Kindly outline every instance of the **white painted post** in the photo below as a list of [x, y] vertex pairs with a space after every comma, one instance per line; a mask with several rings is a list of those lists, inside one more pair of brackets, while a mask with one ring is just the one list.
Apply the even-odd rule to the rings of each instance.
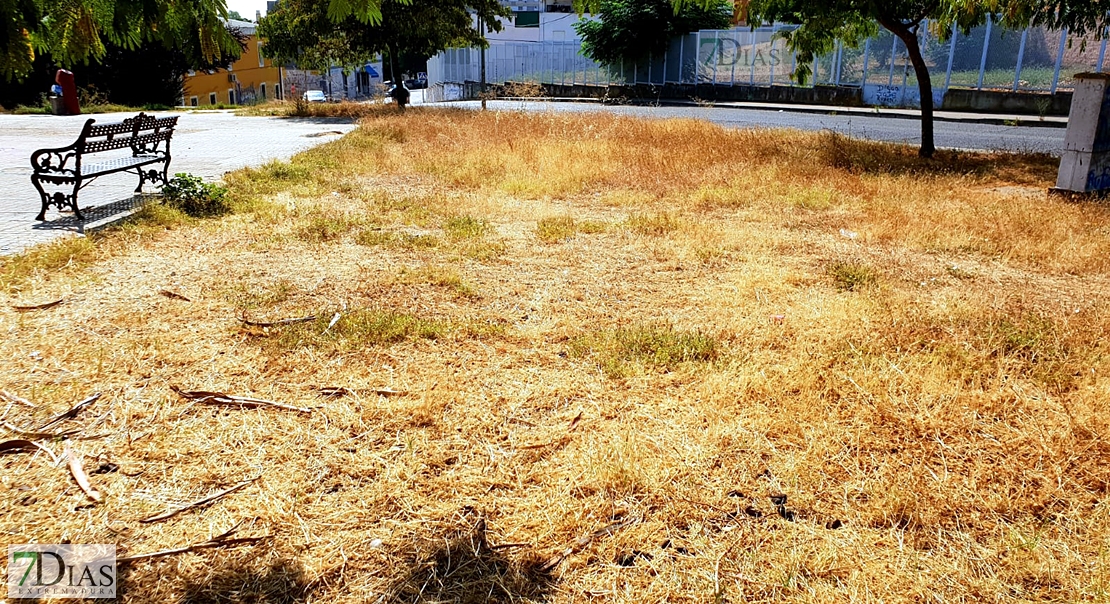
[[1056, 187], [1057, 191], [1086, 192], [1107, 191], [1110, 187], [1110, 140], [1098, 125], [1106, 119], [1102, 112], [1110, 95], [1110, 74], [1081, 74], [1076, 77], [1076, 81]]
[[679, 85], [684, 83], [683, 77], [684, 73], [684, 53], [685, 39], [690, 35], [688, 34], [679, 37], [679, 58], [678, 81]]

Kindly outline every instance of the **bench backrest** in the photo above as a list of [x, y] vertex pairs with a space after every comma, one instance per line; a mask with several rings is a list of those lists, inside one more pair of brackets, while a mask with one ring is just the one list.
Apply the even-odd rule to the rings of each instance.
[[141, 113], [134, 117], [126, 119], [121, 122], [96, 125], [94, 119], [88, 120], [76, 144], [78, 153], [87, 154], [126, 148], [136, 150], [153, 148], [162, 141], [170, 141], [179, 116], [159, 118]]

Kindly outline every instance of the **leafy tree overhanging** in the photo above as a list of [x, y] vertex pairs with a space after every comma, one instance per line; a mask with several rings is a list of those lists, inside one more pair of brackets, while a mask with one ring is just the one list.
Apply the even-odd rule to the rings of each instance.
[[278, 9], [261, 20], [259, 34], [267, 40], [267, 54], [279, 61], [294, 61], [304, 67], [322, 69], [331, 65], [353, 67], [383, 53], [428, 57], [450, 46], [479, 46], [487, 43], [474, 26], [470, 9], [483, 18], [495, 30], [501, 29], [497, 17], [509, 15], [497, 0], [332, 0], [326, 3], [315, 0], [283, 0]]
[[594, 14], [599, 19], [578, 21], [574, 26], [583, 40], [582, 53], [593, 60], [609, 66], [618, 65], [625, 61], [638, 61], [652, 54], [661, 55], [667, 48], [673, 37], [702, 29], [726, 28], [732, 26], [732, 4], [727, 0], [710, 0], [704, 5], [686, 5], [676, 10], [670, 0], [600, 0]]
[[135, 49], [145, 42], [160, 43], [200, 62], [217, 63], [228, 57], [238, 57], [240, 50], [239, 42], [226, 28], [223, 20], [227, 17], [226, 0], [0, 0], [0, 79], [9, 81], [22, 78], [31, 70], [36, 55], [48, 54], [58, 66], [70, 67], [103, 58], [110, 44], [126, 49]]

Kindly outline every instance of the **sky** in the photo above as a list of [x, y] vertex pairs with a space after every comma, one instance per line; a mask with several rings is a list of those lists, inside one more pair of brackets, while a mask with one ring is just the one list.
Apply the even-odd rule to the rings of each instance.
[[266, 13], [266, 4], [265, 0], [226, 0], [227, 7], [229, 11], [237, 11], [246, 19], [254, 20], [255, 11], [261, 11], [264, 17]]

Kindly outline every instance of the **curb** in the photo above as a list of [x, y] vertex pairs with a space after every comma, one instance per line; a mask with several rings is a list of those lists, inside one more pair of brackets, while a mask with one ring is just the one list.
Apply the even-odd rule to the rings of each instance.
[[[517, 102], [562, 102], [591, 103], [603, 105], [655, 106], [662, 107], [705, 107], [742, 109], [832, 115], [847, 114], [874, 117], [920, 120], [920, 114], [909, 110], [830, 106], [822, 107], [808, 105], [800, 106], [750, 102], [697, 102], [679, 99], [656, 99], [634, 98], [617, 102], [591, 97], [498, 97], [494, 100]], [[1067, 128], [1067, 119], [1056, 115], [1044, 120], [1039, 118], [1018, 116], [994, 116], [983, 114], [968, 114], [964, 116], [945, 111], [934, 114], [934, 122], [942, 122], [1023, 127]]]

